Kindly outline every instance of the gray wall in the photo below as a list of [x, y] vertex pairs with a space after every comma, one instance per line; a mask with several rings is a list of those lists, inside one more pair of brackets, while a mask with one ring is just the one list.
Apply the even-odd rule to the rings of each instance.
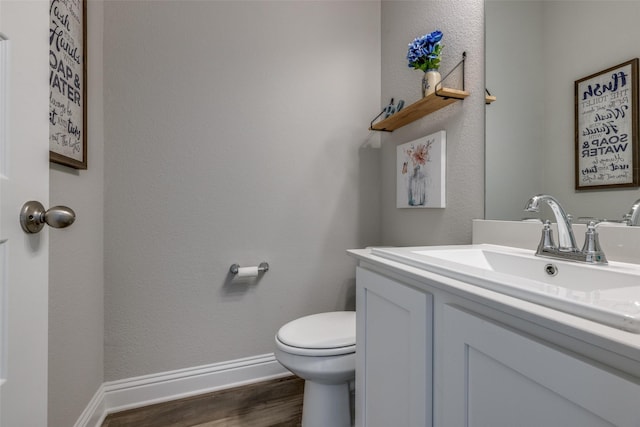
[[[463, 51], [467, 52], [465, 88], [472, 94], [463, 101], [450, 106], [383, 137], [382, 150], [382, 185], [381, 202], [383, 242], [388, 245], [422, 245], [471, 243], [471, 218], [483, 218], [484, 180], [484, 4], [483, 0], [447, 0], [443, 1], [388, 1], [382, 3], [382, 103], [388, 103], [391, 98], [402, 99], [409, 105], [420, 97], [421, 72], [409, 68], [406, 63], [407, 44], [420, 35], [439, 29], [443, 31], [443, 55], [440, 71], [443, 76], [459, 62]], [[447, 130], [447, 207], [443, 209], [396, 209], [396, 146], [440, 130]], [[444, 86], [459, 87], [453, 79]], [[461, 76], [454, 72], [452, 79]]]
[[[102, 3], [90, 1], [90, 169], [77, 175], [53, 166], [51, 174], [51, 202], [69, 204], [78, 211], [78, 222], [66, 233], [51, 233], [50, 382], [50, 426], [71, 426], [101, 382], [272, 352], [272, 334], [286, 321], [308, 313], [353, 307], [354, 262], [345, 255], [345, 249], [375, 244], [469, 243], [472, 217], [482, 217], [483, 201], [483, 21], [482, 1], [448, 1], [376, 2], [183, 2], [109, 1], [104, 4], [104, 68], [102, 58]], [[389, 135], [366, 132], [369, 121], [392, 96], [411, 103], [419, 98], [420, 73], [405, 67], [406, 44], [415, 37], [439, 27], [445, 32], [446, 47], [442, 70], [455, 66], [463, 49], [468, 52], [466, 85], [471, 97]], [[448, 130], [448, 208], [443, 210], [396, 210], [395, 205], [395, 146], [441, 129]], [[230, 282], [226, 271], [232, 262], [249, 265], [268, 260], [273, 268], [257, 285]], [[104, 109], [104, 170], [103, 165], [102, 104]], [[382, 150], [374, 148], [382, 136], [385, 140]], [[102, 72], [106, 96], [102, 102]]]
[[[273, 352], [273, 336], [281, 324], [305, 314], [354, 307], [354, 261], [346, 256], [345, 249], [379, 243], [379, 151], [367, 146], [377, 138], [366, 131], [370, 119], [377, 113], [380, 97], [380, 4], [376, 2], [151, 2], [105, 2], [104, 68], [105, 96], [105, 380], [112, 380]], [[254, 265], [267, 260], [272, 268], [257, 284], [232, 283], [228, 274], [230, 264]]]
[[101, 2], [89, 1], [88, 6], [88, 111], [88, 171], [79, 171], [52, 164], [50, 171], [50, 200], [52, 205], [59, 204], [68, 205], [76, 211], [77, 220], [70, 228], [62, 230], [50, 229], [49, 307], [49, 373], [48, 390], [49, 394], [48, 417], [50, 427], [65, 427], [72, 426], [104, 380], [103, 369], [104, 318], [103, 223], [103, 194], [104, 174], [102, 96], [102, 35], [103, 19]]
[[528, 198], [535, 194], [544, 192], [544, 182], [546, 174], [544, 158], [545, 104], [546, 91], [540, 89], [546, 82], [545, 73], [555, 69], [551, 63], [540, 72], [540, 64], [547, 63], [546, 57], [549, 53], [543, 46], [543, 8], [548, 0], [532, 1], [490, 0], [486, 2], [486, 73], [487, 87], [498, 100], [486, 108], [486, 197], [485, 214], [488, 219], [518, 220], [526, 216], [522, 210]]

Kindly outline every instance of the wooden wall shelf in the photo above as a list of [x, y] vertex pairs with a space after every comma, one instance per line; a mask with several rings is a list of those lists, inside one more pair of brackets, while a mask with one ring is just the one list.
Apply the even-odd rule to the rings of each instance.
[[387, 118], [371, 125], [370, 130], [383, 131], [393, 131], [438, 110], [469, 96], [469, 92], [450, 88], [443, 88], [434, 93], [429, 95], [408, 106]]

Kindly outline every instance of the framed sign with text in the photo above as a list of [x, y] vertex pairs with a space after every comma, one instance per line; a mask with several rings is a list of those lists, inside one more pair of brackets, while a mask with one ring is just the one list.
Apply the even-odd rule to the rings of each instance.
[[79, 169], [87, 169], [87, 165], [86, 62], [86, 0], [50, 0], [50, 29], [49, 33], [50, 43], [49, 57], [50, 69], [49, 80], [50, 92], [49, 131], [50, 145], [50, 161]]
[[635, 187], [639, 185], [638, 166], [638, 57], [624, 63], [575, 81], [574, 87], [575, 91], [575, 186], [576, 190], [628, 187]]

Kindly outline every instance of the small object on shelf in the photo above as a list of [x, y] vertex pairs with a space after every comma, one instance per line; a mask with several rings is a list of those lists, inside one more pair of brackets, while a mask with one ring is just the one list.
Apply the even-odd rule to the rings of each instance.
[[422, 96], [424, 97], [430, 94], [435, 92], [436, 88], [436, 85], [438, 85], [438, 89], [441, 87], [440, 84], [442, 80], [440, 73], [436, 70], [427, 70], [424, 74], [422, 81]]
[[404, 100], [399, 100], [397, 104], [398, 105], [394, 105], [394, 99], [392, 98], [389, 105], [385, 107], [383, 111], [385, 119], [398, 112], [404, 107]]
[[443, 34], [439, 29], [415, 39], [409, 45], [407, 56], [408, 67], [423, 71], [424, 73], [422, 80], [422, 98], [434, 92], [437, 84], [442, 80], [438, 71], [440, 64], [440, 57], [442, 52], [443, 46], [441, 42]]
[[385, 120], [394, 114], [400, 111], [404, 106], [404, 100], [399, 100], [397, 105], [394, 105], [394, 100], [395, 99], [391, 98], [390, 104], [383, 108], [383, 109], [371, 122], [371, 128], [374, 122], [384, 115], [383, 121]]

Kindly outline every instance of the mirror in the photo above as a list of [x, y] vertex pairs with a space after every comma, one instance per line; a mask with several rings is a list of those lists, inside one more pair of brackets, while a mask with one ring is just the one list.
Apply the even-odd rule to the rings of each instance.
[[575, 190], [574, 91], [574, 81], [640, 56], [637, 44], [640, 37], [640, 1], [594, 0], [561, 1], [549, 0], [486, 0], [486, 87], [498, 100], [486, 106], [486, 168], [485, 219], [518, 220], [531, 216], [522, 211], [526, 201], [534, 194], [545, 193], [555, 196], [573, 217], [592, 217], [619, 220], [640, 196], [640, 189]]

